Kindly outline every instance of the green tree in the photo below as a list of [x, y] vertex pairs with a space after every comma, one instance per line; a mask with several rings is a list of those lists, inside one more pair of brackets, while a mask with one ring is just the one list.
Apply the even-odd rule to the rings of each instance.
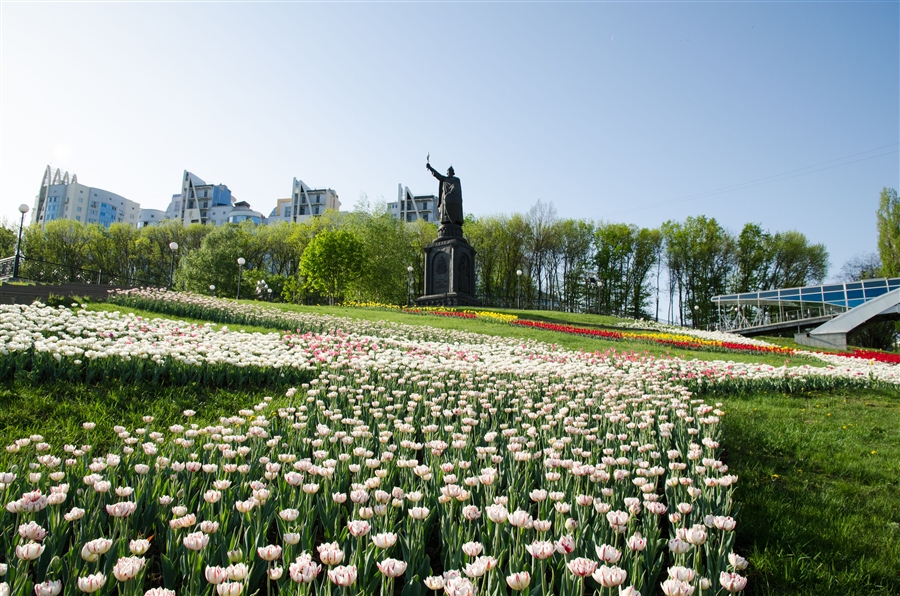
[[188, 252], [182, 259], [180, 267], [176, 271], [176, 287], [200, 293], [210, 293], [209, 286], [214, 284], [216, 295], [237, 296], [239, 266], [236, 259], [244, 258], [246, 262], [241, 271], [241, 296], [247, 298], [253, 297], [252, 289], [257, 279], [252, 275], [243, 275], [260, 267], [260, 256], [255, 253], [254, 260], [248, 259], [248, 248], [252, 241], [249, 229], [245, 226], [234, 224], [228, 224], [221, 226], [216, 226], [205, 236], [199, 249]]
[[12, 224], [5, 219], [0, 224], [0, 258], [15, 256], [15, 247], [18, 236], [18, 223]]
[[137, 252], [137, 242], [140, 236], [139, 230], [130, 225], [122, 223], [114, 223], [108, 228], [98, 224], [88, 225], [89, 241], [88, 251], [92, 269], [96, 269], [101, 272], [103, 280], [115, 285], [128, 285], [132, 276], [131, 268]]
[[593, 250], [594, 226], [591, 221], [566, 219], [562, 221], [560, 233], [562, 245], [562, 261], [563, 305], [566, 310], [571, 312], [576, 310], [585, 290], [584, 281], [591, 266], [590, 262]]
[[882, 275], [889, 277], [900, 276], [900, 203], [896, 189], [884, 187], [881, 192], [879, 206], [877, 213], [878, 249], [882, 267]]
[[300, 261], [300, 272], [305, 278], [308, 287], [324, 293], [328, 296], [329, 305], [344, 296], [345, 289], [350, 285], [357, 282], [363, 265], [364, 249], [362, 241], [348, 230], [339, 229], [332, 231], [325, 231], [315, 236], [306, 248]]
[[711, 298], [726, 292], [735, 250], [733, 237], [726, 232], [715, 219], [699, 216], [687, 218], [684, 223], [668, 221], [661, 228], [666, 244], [666, 261], [669, 272], [670, 304], [670, 320], [676, 319], [682, 325], [689, 322], [693, 327], [703, 327], [713, 321], [715, 313]]
[[132, 267], [134, 283], [142, 285], [169, 286], [173, 254], [169, 246], [172, 241], [178, 243], [179, 247], [174, 256], [177, 271], [183, 258], [199, 247], [198, 239], [216, 228], [196, 224], [186, 228], [178, 220], [163, 220], [158, 225], [141, 228], [139, 237], [136, 242], [135, 251]]
[[24, 232], [23, 251], [27, 258], [22, 267], [22, 277], [46, 283], [85, 282], [96, 282], [98, 271], [91, 268], [90, 243], [90, 234], [86, 225], [74, 220], [55, 220], [47, 223], [43, 229], [39, 226], [31, 226]]
[[796, 287], [820, 283], [825, 279], [828, 269], [828, 260], [829, 256], [826, 247], [822, 244], [810, 244], [805, 235], [797, 231], [777, 232], [772, 238], [772, 261], [766, 289]]
[[735, 259], [735, 268], [731, 284], [731, 291], [738, 293], [756, 291], [768, 289], [768, 282], [773, 254], [773, 247], [771, 234], [763, 230], [759, 224], [753, 223], [746, 223], [737, 239]]

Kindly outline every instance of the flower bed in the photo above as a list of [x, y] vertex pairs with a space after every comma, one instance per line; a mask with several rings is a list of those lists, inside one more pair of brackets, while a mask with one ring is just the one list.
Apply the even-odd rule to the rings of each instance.
[[789, 348], [757, 343], [745, 343], [737, 341], [726, 341], [701, 338], [686, 334], [616, 331], [588, 328], [525, 320], [512, 321], [512, 324], [561, 332], [616, 340], [625, 339], [637, 341], [644, 341], [684, 349], [698, 349], [712, 351], [737, 352], [751, 352], [781, 354], [791, 354], [795, 352]]

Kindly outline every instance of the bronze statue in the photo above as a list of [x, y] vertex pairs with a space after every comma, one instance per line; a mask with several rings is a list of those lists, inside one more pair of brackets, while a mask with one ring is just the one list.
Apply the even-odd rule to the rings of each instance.
[[446, 177], [440, 174], [427, 162], [426, 167], [431, 173], [436, 178], [440, 181], [438, 204], [441, 225], [450, 224], [461, 226], [463, 225], [463, 215], [461, 186], [459, 178], [455, 176], [455, 172], [452, 166], [448, 169]]

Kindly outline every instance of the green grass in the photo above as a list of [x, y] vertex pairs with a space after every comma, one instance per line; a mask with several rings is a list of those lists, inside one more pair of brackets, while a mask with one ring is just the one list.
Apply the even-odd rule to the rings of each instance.
[[737, 499], [742, 502], [736, 548], [751, 560], [751, 594], [789, 594], [804, 595], [839, 594], [872, 595], [900, 594], [900, 396], [895, 392], [818, 393], [798, 396], [760, 395], [725, 399], [725, 460], [740, 478]]

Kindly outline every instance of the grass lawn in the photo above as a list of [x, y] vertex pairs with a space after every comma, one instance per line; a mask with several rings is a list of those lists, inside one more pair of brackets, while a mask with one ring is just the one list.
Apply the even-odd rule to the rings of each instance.
[[750, 594], [780, 594], [813, 595], [830, 594], [877, 595], [900, 594], [900, 395], [895, 392], [859, 392], [794, 395], [759, 395], [725, 398], [725, 460], [740, 478], [737, 498], [743, 505], [738, 517], [737, 550], [750, 556]]

